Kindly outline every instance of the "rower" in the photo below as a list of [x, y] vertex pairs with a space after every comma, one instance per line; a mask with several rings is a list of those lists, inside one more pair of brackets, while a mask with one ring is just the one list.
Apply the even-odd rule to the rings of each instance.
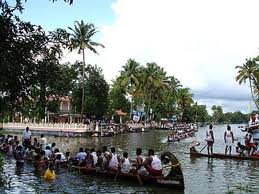
[[54, 151], [56, 162], [57, 162], [61, 163], [66, 162], [66, 158], [64, 154], [61, 152], [60, 151], [57, 147]]
[[253, 148], [254, 150], [255, 145], [253, 140], [252, 129], [248, 129], [248, 133], [246, 134], [245, 139], [246, 146], [248, 150], [248, 155], [250, 155], [250, 152]]
[[153, 149], [149, 149], [148, 152], [148, 158], [146, 158], [144, 162], [143, 163], [143, 164], [149, 173], [150, 175], [154, 176], [158, 176], [162, 175], [162, 164], [160, 159], [155, 155], [154, 156], [154, 151]]
[[97, 162], [95, 166], [96, 167], [96, 171], [99, 172], [103, 171], [104, 167], [103, 169], [104, 165], [103, 167], [103, 159], [101, 150], [97, 150], [96, 155], [97, 153]]
[[85, 159], [87, 154], [86, 153], [83, 149], [84, 148], [79, 148], [79, 151], [76, 156], [77, 164], [80, 165]]
[[115, 151], [115, 147], [112, 147], [111, 149], [111, 153], [109, 163], [109, 167], [108, 165], [109, 170], [116, 171], [116, 172], [118, 171], [119, 163], [120, 160], [118, 155], [117, 155]]
[[107, 169], [108, 167], [109, 162], [110, 154], [108, 151], [107, 146], [103, 146], [102, 149], [102, 160], [103, 164], [102, 169]]
[[129, 173], [131, 169], [131, 165], [128, 157], [128, 153], [126, 152], [124, 152], [123, 155], [123, 157], [120, 161], [121, 173]]
[[45, 152], [45, 156], [48, 160], [49, 159], [52, 157], [52, 152], [49, 146], [46, 146], [46, 149], [44, 150]]
[[209, 128], [206, 132], [207, 149], [208, 153], [209, 154], [213, 154], [213, 148], [214, 140], [213, 129], [212, 131], [213, 125], [211, 124], [210, 123]]
[[259, 151], [258, 142], [255, 142], [255, 146], [253, 150], [251, 155], [255, 156], [259, 156]]
[[226, 145], [225, 150], [225, 154], [226, 156], [227, 152], [229, 148], [229, 152], [231, 156], [232, 143], [233, 145], [234, 141], [234, 136], [232, 130], [231, 132], [231, 128], [230, 125], [227, 125], [227, 131], [225, 131], [224, 136], [224, 140]]
[[140, 175], [144, 175], [144, 176], [148, 175], [148, 173], [146, 169], [143, 165], [144, 158], [141, 156], [142, 152], [142, 149], [141, 148], [137, 148], [136, 151], [136, 155], [137, 155], [136, 159], [136, 163], [137, 167], [136, 169], [138, 174]]
[[94, 148], [93, 147], [90, 151], [90, 153], [93, 159], [93, 165], [95, 166], [97, 162], [97, 160], [98, 158]]
[[236, 148], [236, 152], [239, 153], [240, 156], [244, 156], [244, 154], [245, 156], [244, 151], [248, 149], [247, 148], [244, 144], [243, 146], [240, 142], [238, 142]]
[[41, 134], [40, 145], [41, 150], [45, 150], [45, 148], [47, 144], [47, 140], [44, 136], [44, 134]]
[[86, 148], [85, 151], [87, 155], [86, 155], [85, 159], [84, 164], [86, 168], [90, 168], [89, 169], [94, 167], [94, 161], [93, 157], [90, 153], [89, 149]]

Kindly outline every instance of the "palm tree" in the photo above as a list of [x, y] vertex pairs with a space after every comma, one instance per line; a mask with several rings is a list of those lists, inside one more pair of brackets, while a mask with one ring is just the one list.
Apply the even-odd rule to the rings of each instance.
[[237, 66], [234, 68], [238, 69], [238, 75], [236, 76], [236, 80], [239, 84], [240, 85], [244, 83], [246, 83], [247, 79], [249, 82], [250, 90], [252, 98], [257, 108], [258, 109], [259, 109], [258, 102], [255, 98], [253, 90], [253, 88], [254, 86], [257, 90], [258, 88], [258, 82], [259, 67], [255, 60], [256, 59], [254, 59], [248, 58], [250, 59], [246, 59], [246, 63], [245, 63], [241, 66]]
[[98, 54], [97, 49], [96, 51], [95, 47], [100, 46], [104, 48], [104, 44], [103, 46], [102, 44], [92, 41], [92, 37], [98, 32], [93, 24], [89, 23], [85, 24], [83, 20], [80, 21], [82, 22], [75, 21], [74, 26], [74, 28], [68, 27], [68, 29], [73, 33], [69, 33], [70, 41], [69, 48], [71, 51], [75, 49], [79, 49], [78, 50], [79, 55], [82, 51], [83, 62], [82, 73], [82, 94], [81, 113], [81, 120], [84, 112], [84, 103], [85, 89], [84, 85], [85, 69], [85, 49], [89, 49], [91, 51], [96, 54]]
[[193, 95], [190, 93], [190, 89], [188, 88], [180, 88], [178, 92], [177, 99], [177, 103], [181, 110], [182, 114], [182, 118], [184, 118], [184, 114], [186, 109], [186, 107], [192, 106], [191, 105], [193, 102], [193, 97], [192, 99]]
[[121, 87], [124, 88], [125, 88], [125, 92], [131, 95], [131, 102], [130, 115], [130, 119], [132, 115], [133, 102], [133, 98], [136, 92], [136, 88], [138, 87], [139, 83], [139, 63], [132, 59], [129, 59], [126, 64], [126, 65], [123, 66], [123, 69], [119, 78]]
[[148, 104], [147, 113], [147, 117], [150, 112], [151, 104], [152, 99], [155, 97], [158, 99], [159, 98], [164, 98], [160, 95], [164, 90], [168, 90], [169, 88], [167, 81], [166, 73], [163, 68], [159, 67], [156, 63], [147, 63], [147, 66], [142, 73], [141, 89], [143, 90]]

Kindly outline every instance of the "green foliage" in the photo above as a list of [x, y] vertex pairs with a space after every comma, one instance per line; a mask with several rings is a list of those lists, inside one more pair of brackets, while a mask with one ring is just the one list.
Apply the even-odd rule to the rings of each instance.
[[[86, 109], [84, 113], [87, 113], [88, 116], [95, 116], [98, 118], [100, 118], [106, 114], [108, 110], [108, 97], [109, 87], [107, 82], [106, 82], [102, 73], [102, 70], [95, 65], [95, 66], [88, 65], [86, 71], [85, 94], [85, 98], [84, 105]], [[81, 99], [82, 91], [80, 87], [80, 83], [78, 83], [73, 92], [73, 102], [74, 112], [79, 112], [81, 104]], [[77, 71], [81, 71], [79, 70], [77, 69]]]
[[109, 113], [110, 115], [114, 114], [115, 109], [116, 110], [120, 110], [120, 109], [124, 112], [129, 112], [130, 110], [130, 102], [125, 98], [126, 94], [124, 90], [118, 85], [118, 82], [114, 82], [112, 87], [109, 93]]
[[6, 2], [0, 2], [0, 26], [1, 30], [0, 35], [0, 40], [1, 44], [0, 49], [0, 70], [0, 100], [1, 104], [0, 109], [1, 113], [9, 114], [12, 116], [14, 112], [20, 112], [27, 116], [37, 115], [40, 119], [44, 116], [47, 105], [47, 101], [50, 95], [58, 96], [68, 94], [71, 89], [71, 78], [68, 68], [59, 64], [59, 60], [62, 55], [61, 45], [62, 39], [55, 33], [50, 33], [48, 34], [39, 26], [34, 25], [28, 22], [21, 21], [18, 17], [14, 15], [15, 11], [22, 11], [21, 1], [16, 0], [16, 5], [11, 6]]
[[252, 98], [258, 110], [259, 108], [259, 64], [257, 63], [258, 59], [259, 58], [252, 59], [250, 58], [245, 60], [247, 61], [241, 66], [236, 66], [236, 69], [238, 69], [238, 73], [236, 77], [236, 80], [240, 85], [246, 83], [247, 79], [248, 80]]
[[[186, 110], [193, 103], [192, 94], [190, 93], [190, 89], [182, 87], [179, 81], [173, 76], [168, 76], [164, 69], [155, 63], [147, 63], [146, 66], [140, 66], [140, 64], [133, 59], [129, 59], [121, 72], [120, 76], [116, 80], [113, 84], [112, 89], [114, 91], [121, 91], [123, 96], [130, 94], [133, 99], [133, 107], [145, 105], [146, 119], [152, 119], [159, 120], [164, 117], [166, 118], [170, 118], [174, 115], [185, 115]], [[117, 102], [114, 98], [113, 102]], [[152, 108], [152, 114], [150, 114], [151, 110]], [[185, 116], [183, 117], [186, 120]]]

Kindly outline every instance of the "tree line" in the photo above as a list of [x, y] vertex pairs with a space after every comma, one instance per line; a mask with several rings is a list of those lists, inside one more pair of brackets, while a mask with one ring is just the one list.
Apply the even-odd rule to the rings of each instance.
[[[16, 13], [23, 11], [22, 0], [17, 0], [11, 5], [6, 1], [0, 2], [0, 76], [0, 115], [2, 119], [8, 117], [13, 117], [17, 112], [21, 113], [24, 117], [35, 118], [39, 121], [45, 117], [47, 112], [59, 113], [59, 102], [61, 97], [70, 97], [72, 104], [72, 114], [80, 114], [85, 117], [95, 116], [97, 118], [111, 117], [116, 111], [120, 109], [128, 114], [124, 119], [131, 119], [136, 112], [141, 112], [140, 119], [144, 121], [151, 120], [159, 121], [163, 118], [172, 119], [176, 118], [180, 121], [185, 122], [205, 122], [213, 120], [208, 113], [205, 105], [200, 105], [194, 102], [193, 95], [189, 88], [183, 86], [175, 76], [169, 74], [160, 66], [154, 62], [141, 64], [133, 59], [130, 59], [123, 65], [119, 75], [113, 80], [110, 86], [105, 79], [101, 68], [96, 65], [87, 64], [85, 53], [86, 48], [87, 49], [98, 55], [98, 48], [102, 49], [105, 45], [94, 41], [94, 36], [98, 32], [94, 24], [81, 21], [75, 21], [74, 26], [67, 29], [56, 29], [55, 31], [47, 32], [40, 26], [21, 20]], [[71, 63], [60, 64], [64, 49], [75, 50], [82, 54], [82, 60]], [[227, 122], [226, 119], [222, 119], [218, 116], [212, 118], [219, 118], [214, 122]], [[228, 115], [224, 115], [231, 121], [235, 121]]]

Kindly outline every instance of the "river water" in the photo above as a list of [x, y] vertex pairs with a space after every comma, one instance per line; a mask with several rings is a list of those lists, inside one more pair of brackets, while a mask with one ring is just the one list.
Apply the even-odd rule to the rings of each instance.
[[[64, 170], [58, 173], [55, 181], [50, 182], [43, 179], [42, 174], [36, 173], [32, 165], [26, 164], [23, 169], [16, 169], [15, 162], [12, 158], [5, 158], [4, 170], [8, 180], [11, 178], [9, 186], [0, 188], [0, 193], [61, 193], [65, 194], [80, 193], [121, 193], [125, 194], [142, 193], [197, 193], [208, 193], [212, 194], [223, 193], [259, 193], [259, 162], [253, 161], [246, 161], [228, 160], [201, 158], [191, 159], [187, 152], [189, 152], [189, 145], [194, 140], [199, 140], [202, 144], [197, 148], [200, 149], [206, 144], [204, 140], [206, 128], [200, 128], [195, 137], [189, 138], [176, 143], [166, 143], [168, 131], [152, 131], [144, 133], [136, 133], [120, 135], [121, 136], [98, 138], [61, 138], [47, 137], [49, 143], [56, 142], [59, 148], [64, 152], [68, 149], [75, 154], [79, 147], [98, 148], [104, 145], [116, 147], [119, 153], [125, 151], [129, 152], [129, 156], [133, 156], [137, 147], [142, 147], [144, 154], [150, 148], [154, 148], [158, 154], [163, 151], [168, 150], [175, 154], [181, 163], [185, 180], [185, 191], [175, 191], [171, 189], [154, 188], [151, 186], [139, 186], [137, 180], [136, 183], [121, 181], [114, 182], [114, 180], [94, 177], [80, 174], [76, 172], [68, 172]], [[226, 125], [214, 126], [215, 140], [214, 152], [224, 152], [224, 147], [223, 136]], [[236, 125], [231, 125], [235, 136], [237, 140], [243, 142], [245, 134], [241, 132]]]

